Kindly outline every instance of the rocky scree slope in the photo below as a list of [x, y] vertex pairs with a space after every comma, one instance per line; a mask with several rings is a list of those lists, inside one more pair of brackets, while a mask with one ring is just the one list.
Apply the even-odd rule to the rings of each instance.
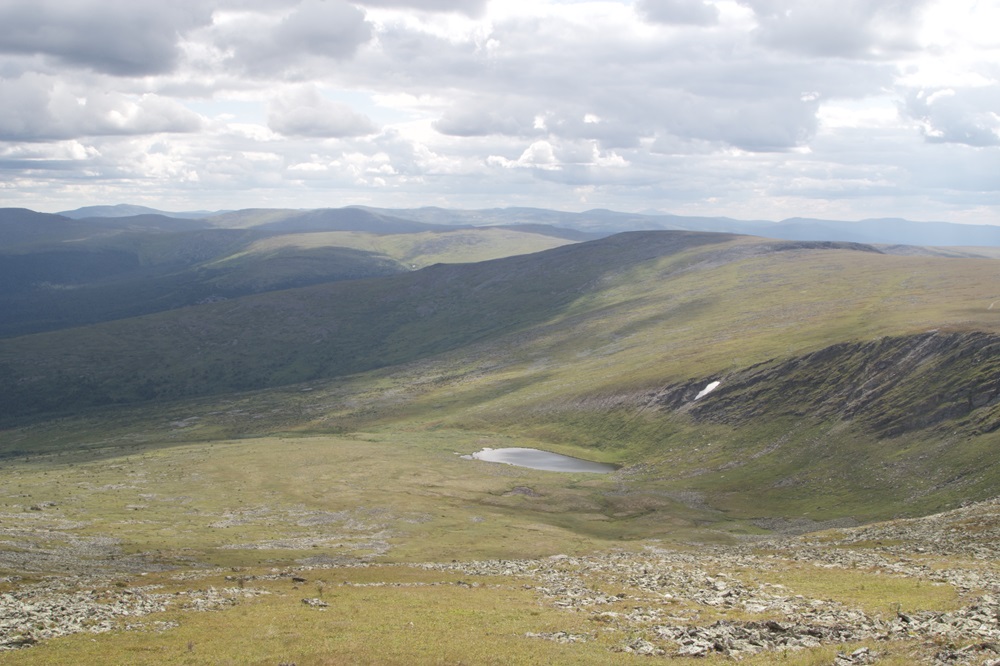
[[[762, 417], [811, 417], [818, 420], [848, 420], [883, 439], [947, 423], [959, 423], [974, 434], [990, 433], [1000, 428], [1000, 336], [982, 332], [930, 332], [916, 335], [887, 337], [867, 342], [844, 342], [809, 354], [783, 360], [773, 360], [718, 377], [705, 378], [668, 386], [644, 396], [647, 405], [668, 410], [683, 410], [695, 420], [740, 426]], [[700, 399], [695, 398], [713, 380], [720, 384]]]
[[[833, 664], [874, 664], [885, 658], [907, 655], [916, 663], [991, 666], [1000, 665], [1000, 501], [995, 499], [924, 518], [892, 521], [795, 537], [760, 537], [732, 545], [689, 544], [677, 549], [653, 542], [637, 550], [615, 550], [575, 556], [559, 555], [538, 559], [382, 564], [366, 561], [239, 571], [226, 577], [240, 587], [206, 588], [203, 579], [223, 572], [212, 569], [182, 571], [170, 577], [174, 584], [191, 588], [169, 592], [160, 585], [133, 585], [115, 572], [49, 578], [36, 582], [0, 577], [9, 589], [0, 595], [0, 651], [27, 648], [51, 638], [78, 632], [141, 631], [159, 635], [186, 623], [183, 613], [163, 622], [159, 614], [166, 610], [219, 611], [264, 595], [280, 595], [286, 604], [342, 613], [335, 593], [322, 600], [305, 598], [287, 582], [345, 578], [338, 570], [366, 568], [365, 582], [342, 582], [342, 586], [384, 588], [408, 596], [418, 586], [431, 598], [440, 586], [476, 587], [482, 592], [526, 591], [564, 614], [566, 626], [525, 633], [525, 638], [570, 643], [600, 641], [612, 650], [643, 655], [744, 658], [755, 655], [820, 663], [810, 651], [828, 645], [840, 650]], [[902, 606], [896, 598], [865, 594], [868, 603], [852, 600], [851, 585], [859, 581], [899, 591], [916, 589], [952, 592], [950, 603], [914, 601]], [[442, 579], [400, 583], [399, 572], [405, 569], [442, 572]], [[799, 589], [804, 577], [842, 582], [836, 592]], [[456, 572], [473, 579], [453, 580]], [[785, 579], [790, 570], [800, 575]]]

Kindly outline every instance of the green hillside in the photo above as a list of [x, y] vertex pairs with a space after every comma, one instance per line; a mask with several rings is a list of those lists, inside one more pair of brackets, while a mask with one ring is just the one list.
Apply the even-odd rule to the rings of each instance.
[[[635, 232], [518, 256], [252, 295], [134, 318], [0, 341], [0, 483], [0, 590], [35, 614], [29, 627], [17, 611], [0, 637], [11, 663], [426, 663], [442, 660], [490, 663], [634, 663], [640, 654], [698, 655], [698, 663], [829, 663], [876, 653], [884, 664], [930, 663], [942, 655], [989, 657], [995, 628], [996, 544], [1000, 526], [994, 500], [1000, 488], [1000, 264], [995, 259], [922, 253], [888, 254], [868, 245], [785, 241], [691, 232]], [[345, 244], [386, 257], [431, 257], [422, 234], [404, 238], [322, 233], [259, 239], [222, 258], [237, 275], [286, 252], [329, 251]], [[470, 460], [456, 454], [509, 446], [529, 446], [622, 465], [614, 474], [548, 472]], [[97, 634], [66, 619], [86, 604], [115, 632]], [[957, 510], [913, 522], [899, 518]], [[236, 626], [261, 634], [248, 641]]]
[[567, 244], [571, 241], [543, 233], [536, 233], [528, 229], [485, 228], [480, 228], [430, 232], [391, 234], [378, 234], [356, 231], [339, 231], [287, 234], [269, 237], [255, 242], [244, 251], [221, 260], [225, 263], [239, 261], [252, 266], [261, 258], [277, 253], [295, 251], [299, 252], [331, 247], [350, 248], [384, 256], [411, 268], [421, 268], [436, 263], [472, 263], [522, 254], [537, 252]]
[[[75, 221], [52, 216], [39, 216], [45, 224], [75, 229], [81, 237], [71, 243], [43, 241], [31, 235], [32, 242], [18, 246], [11, 237], [9, 247], [0, 242], [0, 337], [10, 337], [138, 316], [195, 304], [308, 285], [388, 275], [439, 262], [472, 262], [553, 248], [571, 241], [525, 230], [477, 229], [453, 229], [443, 232], [423, 231], [428, 225], [419, 225], [420, 233], [380, 234], [358, 231], [279, 234], [259, 229], [223, 229], [169, 230], [175, 223], [164, 217], [166, 230], [146, 221], [149, 216]], [[11, 229], [29, 223], [8, 212]], [[112, 230], [105, 222], [124, 226]]]
[[336, 248], [275, 252], [257, 258], [253, 265], [218, 265], [216, 261], [242, 251], [264, 234], [239, 230], [200, 230], [183, 232], [127, 232], [89, 238], [69, 244], [37, 244], [0, 253], [0, 308], [0, 336], [8, 337], [133, 317], [208, 301], [232, 298], [254, 293], [331, 281], [386, 275], [406, 269], [382, 255], [345, 248]]
[[376, 212], [360, 208], [349, 207], [345, 208], [327, 208], [306, 210], [290, 209], [247, 209], [223, 213], [205, 218], [206, 222], [217, 227], [266, 230], [271, 233], [305, 233], [331, 231], [352, 231], [382, 234], [394, 234], [417, 233], [427, 231], [447, 231], [452, 227], [396, 216], [383, 212]]
[[413, 360], [542, 323], [580, 298], [611, 270], [688, 248], [723, 243], [728, 237], [709, 234], [672, 234], [645, 236], [640, 234], [475, 264], [432, 266], [424, 270], [380, 279], [336, 283], [206, 305], [66, 331], [11, 339], [0, 344], [0, 374], [10, 378], [0, 394], [12, 415], [251, 389], [344, 375]]
[[[990, 456], [997, 427], [1000, 390], [994, 376], [999, 311], [995, 308], [996, 260], [886, 255], [864, 245], [775, 241], [691, 232], [636, 232], [534, 254], [472, 264], [440, 265], [393, 276], [270, 293], [72, 330], [7, 340], [0, 345], [1, 396], [10, 419], [106, 406], [212, 396], [349, 377], [379, 369], [378, 379], [352, 378], [366, 396], [363, 410], [327, 404], [321, 416], [297, 403], [286, 418], [279, 404], [261, 431], [316, 429], [342, 432], [405, 419], [431, 420], [443, 427], [517, 435], [617, 462], [643, 465], [651, 487], [701, 494], [712, 507], [739, 517], [791, 515], [875, 517], [943, 507], [961, 499], [987, 497], [1000, 479]], [[708, 447], [693, 455], [689, 443], [705, 439]], [[695, 396], [713, 381], [717, 390], [697, 400]], [[389, 407], [371, 393], [392, 395]]]

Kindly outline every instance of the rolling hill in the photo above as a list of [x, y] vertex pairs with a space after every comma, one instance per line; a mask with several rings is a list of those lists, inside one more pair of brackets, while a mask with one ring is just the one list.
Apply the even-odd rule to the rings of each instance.
[[[937, 221], [915, 221], [896, 218], [875, 218], [851, 221], [794, 217], [778, 221], [737, 219], [726, 217], [688, 216], [652, 212], [632, 213], [600, 209], [577, 212], [521, 207], [467, 210], [433, 207], [394, 209], [361, 206], [315, 209], [249, 209], [213, 212], [206, 211], [171, 213], [141, 206], [121, 204], [114, 206], [95, 206], [59, 213], [63, 218], [84, 219], [112, 228], [136, 227], [160, 225], [175, 230], [211, 227], [234, 228], [261, 228], [282, 233], [337, 231], [358, 231], [393, 234], [440, 230], [450, 227], [513, 226], [534, 227], [533, 231], [574, 240], [587, 240], [616, 233], [639, 230], [679, 230], [733, 233], [789, 240], [823, 240], [893, 245], [951, 247], [1000, 247], [1000, 227], [992, 225], [974, 225]], [[0, 247], [4, 246], [2, 227], [3, 211], [0, 211]]]
[[[579, 242], [547, 227], [411, 228], [407, 234], [315, 229], [308, 219], [282, 228], [285, 213], [270, 211], [245, 228], [98, 234], [78, 243], [21, 245], [7, 275], [12, 291], [57, 276], [69, 301], [129, 305], [190, 283], [231, 297], [55, 330], [0, 340], [0, 605], [7, 615], [0, 639], [10, 663], [278, 663], [478, 661], [540, 663], [633, 663], [638, 654], [693, 657], [704, 663], [864, 663], [872, 653], [887, 663], [983, 660], [996, 653], [996, 497], [1000, 488], [1000, 264], [990, 248], [937, 249], [687, 231], [634, 231]], [[455, 454], [525, 445], [621, 466], [612, 474], [557, 473], [482, 462]], [[388, 273], [331, 280], [335, 271], [370, 270], [383, 261]], [[319, 283], [280, 289], [311, 274]]]
[[[801, 508], [798, 493], [819, 504], [824, 515], [874, 516], [915, 506], [942, 506], [961, 495], [979, 498], [997, 483], [1000, 469], [984, 457], [995, 437], [1000, 392], [993, 376], [1000, 312], [993, 308], [999, 265], [995, 260], [883, 254], [873, 246], [827, 242], [771, 241], [729, 235], [685, 232], [633, 232], [530, 254], [470, 264], [440, 265], [396, 275], [261, 294], [64, 331], [0, 342], [0, 372], [8, 418], [232, 393], [349, 377], [379, 369], [391, 377], [416, 363], [438, 380], [398, 375], [407, 397], [407, 413], [431, 412], [456, 427], [513, 431], [557, 445], [569, 441], [624, 462], [663, 465], [691, 476], [672, 479], [672, 487], [712, 494], [716, 506], [734, 509], [724, 497], [755, 497], [759, 506]], [[894, 457], [911, 448], [902, 472], [859, 474], [847, 481], [840, 470], [859, 457], [858, 442], [866, 442], [866, 470], [890, 469]], [[695, 456], [664, 441], [712, 438], [716, 448]], [[722, 383], [711, 394], [695, 400], [697, 393], [712, 382]], [[946, 430], [954, 448], [944, 450], [938, 442]], [[831, 448], [817, 457], [815, 445], [821, 439]], [[779, 464], [770, 453], [788, 447]]]
[[174, 219], [199, 219], [220, 212], [200, 211], [169, 212], [144, 206], [129, 204], [118, 204], [116, 205], [108, 205], [88, 206], [66, 211], [61, 211], [56, 214], [73, 219], [115, 218], [141, 216], [162, 216]]
[[[474, 261], [542, 250], [570, 242], [555, 231], [530, 228], [512, 230], [455, 228], [389, 221], [359, 212], [309, 214], [297, 212], [288, 220], [263, 223], [252, 228], [217, 228], [201, 220], [181, 219], [151, 214], [72, 219], [22, 210], [0, 211], [0, 337], [9, 337], [132, 317], [200, 303], [320, 283], [387, 275], [438, 262]], [[316, 228], [346, 228], [354, 231], [311, 232]]]
[[852, 221], [805, 218], [789, 218], [781, 221], [745, 220], [723, 217], [688, 216], [654, 213], [629, 213], [600, 209], [596, 209], [577, 213], [533, 208], [502, 208], [478, 210], [456, 210], [428, 207], [415, 209], [395, 209], [363, 208], [374, 214], [391, 215], [419, 221], [473, 226], [540, 224], [600, 235], [639, 230], [679, 230], [733, 233], [788, 240], [822, 240], [876, 244], [923, 246], [1000, 246], [1000, 227], [992, 225], [973, 225], [944, 222], [919, 222], [895, 218], [876, 218]]

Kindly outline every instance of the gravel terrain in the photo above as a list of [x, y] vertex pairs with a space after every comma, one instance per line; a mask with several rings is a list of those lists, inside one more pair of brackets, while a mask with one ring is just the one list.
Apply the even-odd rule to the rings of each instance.
[[[314, 572], [343, 566], [382, 569], [387, 582], [399, 567], [463, 574], [481, 582], [427, 583], [370, 582], [363, 585], [394, 587], [448, 585], [515, 587], [531, 591], [541, 602], [587, 620], [590, 632], [567, 631], [527, 633], [527, 638], [572, 643], [611, 638], [615, 650], [657, 657], [722, 655], [735, 659], [768, 652], [785, 654], [825, 645], [844, 646], [834, 664], [874, 664], [902, 644], [919, 645], [924, 663], [1000, 666], [1000, 500], [991, 500], [933, 516], [807, 534], [749, 539], [737, 545], [668, 547], [654, 542], [638, 549], [536, 559], [388, 565], [369, 560], [323, 562], [321, 556], [294, 568], [239, 576], [239, 587], [197, 588], [198, 580], [219, 571], [189, 571], [175, 576], [193, 589], [168, 593], [158, 586], [126, 586], [121, 576], [134, 573], [139, 562], [130, 558], [117, 559], [113, 542], [87, 543], [74, 539], [48, 540], [51, 562], [65, 563], [90, 547], [98, 563], [77, 574], [61, 573], [25, 580], [13, 574], [0, 581], [0, 650], [25, 648], [47, 639], [76, 632], [100, 633], [114, 629], [168, 631], [175, 625], [155, 619], [164, 610], [208, 611], [224, 609], [268, 591], [250, 586], [255, 580], [302, 579]], [[959, 602], [945, 611], [903, 607], [890, 598], [862, 607], [826, 598], [795, 593], [780, 582], [789, 571], [853, 571], [953, 590]], [[20, 563], [12, 544], [24, 544], [34, 538], [24, 528], [2, 535], [0, 554], [7, 570]], [[330, 611], [324, 600], [307, 598], [300, 603]], [[123, 567], [116, 576], [111, 571], [116, 561]]]

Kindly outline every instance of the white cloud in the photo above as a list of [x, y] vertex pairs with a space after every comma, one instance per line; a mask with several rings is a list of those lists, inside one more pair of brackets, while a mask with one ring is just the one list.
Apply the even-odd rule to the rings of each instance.
[[1000, 146], [1000, 85], [987, 87], [979, 87], [959, 89], [947, 88], [934, 91], [921, 90], [911, 91], [904, 100], [904, 111], [919, 124], [925, 137], [932, 142], [959, 143], [977, 147]]
[[921, 13], [928, 0], [738, 0], [754, 10], [758, 23], [757, 36], [764, 44], [792, 52], [821, 57], [886, 58], [917, 50]]
[[828, 131], [833, 131], [845, 128], [889, 128], [900, 124], [899, 107], [892, 98], [880, 97], [873, 97], [865, 100], [835, 100], [822, 103], [817, 113], [821, 128]]
[[371, 7], [407, 8], [433, 12], [456, 12], [473, 16], [479, 16], [484, 12], [488, 0], [354, 0], [358, 4]]
[[0, 8], [0, 204], [55, 210], [106, 200], [161, 199], [194, 208], [270, 205], [339, 205], [347, 201], [386, 205], [536, 205], [575, 208], [583, 205], [753, 217], [825, 214], [859, 218], [879, 215], [1000, 220], [1000, 186], [993, 175], [1000, 150], [1000, 47], [993, 33], [1000, 7], [975, 0], [495, 0], [185, 0], [165, 4], [103, 0], [7, 0]]
[[516, 160], [511, 160], [498, 156], [490, 156], [487, 162], [509, 168], [533, 168], [549, 170], [557, 170], [561, 168], [553, 146], [548, 141], [542, 140], [533, 143], [524, 150]]
[[295, 136], [337, 138], [368, 135], [374, 133], [378, 130], [369, 118], [351, 109], [348, 105], [323, 97], [315, 86], [306, 86], [276, 97], [269, 103], [268, 124], [271, 129], [284, 135]]
[[229, 61], [254, 76], [313, 76], [313, 68], [322, 66], [311, 62], [317, 60], [321, 63], [349, 59], [372, 35], [371, 27], [360, 9], [342, 0], [304, 0], [287, 13], [242, 13], [231, 16], [224, 22], [217, 22], [211, 36], [229, 57]]
[[711, 3], [700, 0], [638, 0], [636, 7], [640, 14], [648, 20], [653, 22], [669, 24], [690, 25], [715, 25], [719, 19], [719, 10]]
[[99, 135], [129, 135], [168, 132], [195, 132], [202, 128], [202, 118], [176, 101], [153, 94], [132, 95], [81, 88], [57, 77], [29, 74], [13, 80], [0, 80], [0, 99], [5, 100], [0, 106], [0, 140], [13, 141], [39, 141]]
[[126, 76], [155, 74], [169, 71], [176, 65], [179, 53], [178, 44], [180, 35], [196, 27], [208, 24], [211, 18], [211, 4], [195, 2], [144, 3], [127, 0], [5, 0], [0, 6], [0, 53], [43, 55], [70, 69], [87, 68], [100, 72]]
[[515, 96], [499, 98], [482, 98], [467, 100], [455, 100], [459, 103], [447, 110], [434, 124], [434, 128], [443, 134], [462, 137], [479, 136], [495, 134], [517, 137], [537, 135], [536, 118], [536, 107], [530, 99], [521, 99]]

